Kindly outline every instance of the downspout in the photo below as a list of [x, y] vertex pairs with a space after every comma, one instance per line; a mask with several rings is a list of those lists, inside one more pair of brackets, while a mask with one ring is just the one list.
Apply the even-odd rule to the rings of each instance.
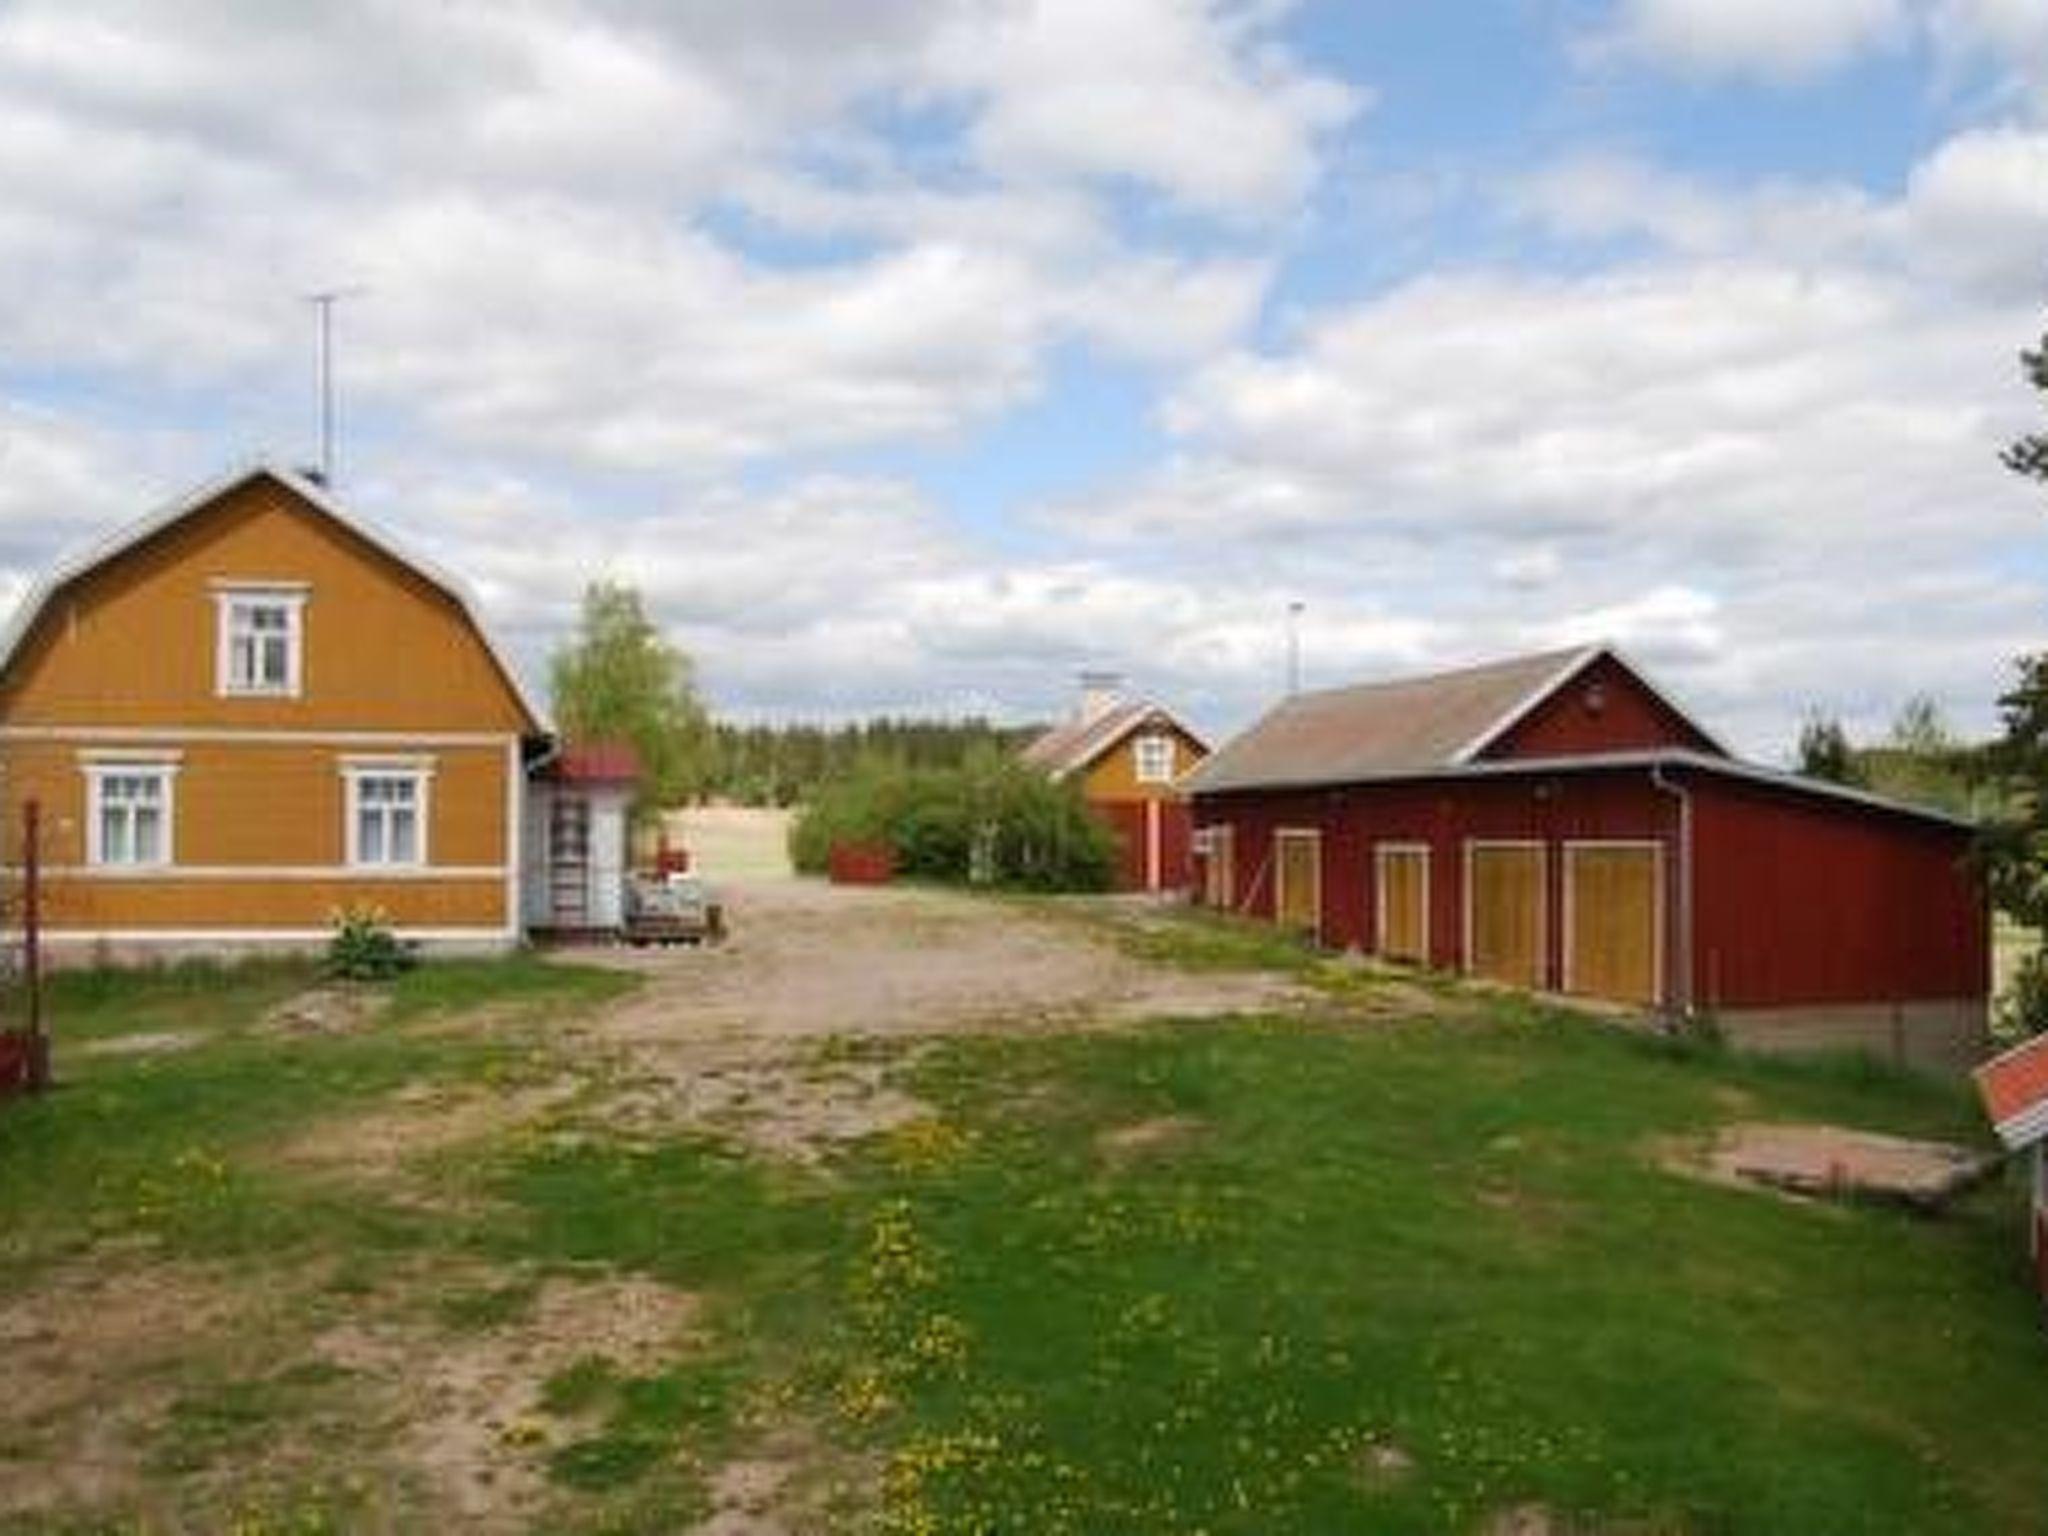
[[1676, 984], [1668, 987], [1671, 1006], [1679, 1019], [1689, 1019], [1693, 1014], [1694, 935], [1693, 930], [1693, 831], [1692, 798], [1685, 786], [1666, 778], [1662, 761], [1652, 764], [1650, 776], [1653, 787], [1677, 800], [1679, 821], [1676, 911], [1677, 935]]

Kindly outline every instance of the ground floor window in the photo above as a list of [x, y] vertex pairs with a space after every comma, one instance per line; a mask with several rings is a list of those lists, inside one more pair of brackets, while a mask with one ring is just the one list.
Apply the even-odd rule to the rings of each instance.
[[348, 863], [358, 867], [411, 867], [426, 863], [426, 815], [429, 775], [422, 769], [356, 768], [348, 771]]
[[87, 770], [90, 789], [87, 827], [88, 861], [92, 865], [142, 867], [165, 865], [171, 861], [174, 767], [165, 763], [93, 763]]

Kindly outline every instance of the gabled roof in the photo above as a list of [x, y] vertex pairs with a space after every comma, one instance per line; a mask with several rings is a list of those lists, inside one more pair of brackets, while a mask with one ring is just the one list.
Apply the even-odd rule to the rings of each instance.
[[1986, 1112], [2002, 1142], [2015, 1151], [2048, 1135], [2048, 1035], [2038, 1036], [2008, 1050], [1975, 1068], [1973, 1075]]
[[536, 729], [548, 730], [547, 715], [538, 708], [489, 631], [465, 582], [430, 561], [408, 550], [390, 534], [342, 506], [323, 486], [300, 474], [260, 459], [204, 484], [89, 547], [65, 557], [42, 576], [30, 590], [0, 638], [0, 674], [4, 674], [50, 601], [64, 588], [245, 485], [262, 478], [271, 479], [340, 526], [427, 581], [455, 602], [484, 646], [506, 684]]
[[1137, 730], [1148, 725], [1162, 725], [1180, 732], [1206, 749], [1206, 743], [1161, 705], [1141, 699], [1119, 700], [1095, 714], [1070, 720], [1052, 728], [1022, 748], [1021, 761], [1058, 779], [1087, 767]]
[[1302, 694], [1284, 701], [1243, 734], [1230, 741], [1196, 770], [1189, 787], [1199, 791], [1347, 781], [1388, 775], [1451, 770], [1471, 764], [1539, 706], [1597, 660], [1610, 658], [1717, 751], [1720, 745], [1609, 644], [1523, 656], [1442, 673]]

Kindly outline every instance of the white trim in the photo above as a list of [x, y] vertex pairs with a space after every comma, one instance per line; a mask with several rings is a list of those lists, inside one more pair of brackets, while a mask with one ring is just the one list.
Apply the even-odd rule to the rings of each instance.
[[175, 523], [260, 477], [268, 477], [393, 560], [415, 572], [455, 602], [483, 644], [517, 703], [537, 730], [550, 731], [549, 719], [537, 706], [482, 619], [466, 583], [407, 549], [389, 534], [344, 508], [322, 487], [289, 470], [259, 459], [202, 485], [53, 566], [35, 584], [0, 637], [0, 675], [9, 666], [24, 639], [57, 591]]
[[1665, 950], [1667, 933], [1665, 852], [1663, 840], [1654, 838], [1568, 838], [1561, 843], [1562, 916], [1560, 970], [1562, 991], [1575, 994], [1573, 971], [1574, 914], [1573, 859], [1576, 854], [1587, 851], [1649, 851], [1653, 858], [1653, 991], [1648, 1007], [1664, 1007], [1667, 983]]
[[[116, 870], [143, 875], [157, 875], [175, 865], [176, 788], [175, 779], [180, 770], [177, 763], [151, 759], [110, 757], [81, 763], [80, 769], [87, 781], [86, 808], [86, 864], [97, 871]], [[160, 856], [148, 861], [105, 862], [103, 839], [103, 784], [108, 777], [148, 777], [160, 781]]]
[[[304, 609], [310, 592], [308, 583], [260, 582], [230, 582], [216, 579], [212, 583], [216, 612], [215, 697], [233, 699], [296, 699], [303, 696], [304, 666]], [[234, 616], [238, 605], [260, 605], [282, 607], [287, 614], [284, 682], [278, 686], [237, 683], [233, 677]]]
[[420, 776], [431, 778], [435, 774], [436, 757], [427, 753], [393, 753], [365, 755], [344, 755], [339, 759], [340, 771], [344, 777], [373, 776]]
[[1272, 853], [1274, 872], [1274, 922], [1276, 926], [1284, 922], [1286, 861], [1281, 852], [1281, 844], [1288, 839], [1307, 839], [1313, 843], [1315, 851], [1314, 866], [1315, 875], [1313, 935], [1316, 943], [1321, 944], [1324, 924], [1322, 829], [1318, 827], [1284, 826], [1274, 828]]
[[[199, 928], [83, 929], [45, 928], [42, 935], [46, 943], [83, 944], [113, 943], [301, 942], [330, 940], [334, 931], [331, 927], [303, 928]], [[400, 937], [432, 942], [502, 942], [506, 936], [502, 929], [493, 927], [418, 927], [394, 926], [392, 931]]]
[[1724, 745], [1659, 688], [1612, 643], [1603, 641], [1587, 646], [1572, 654], [1552, 676], [1536, 686], [1450, 758], [1453, 765], [1470, 764], [1478, 754], [1514, 727], [1596, 661], [1604, 657], [1611, 660], [1663, 706], [1668, 709], [1718, 753], [1729, 755]]
[[519, 744], [515, 739], [506, 742], [504, 770], [506, 778], [505, 817], [504, 821], [505, 935], [515, 941], [524, 935], [524, 884], [526, 781], [523, 773]]
[[[142, 865], [82, 864], [41, 866], [46, 878], [115, 881], [339, 881], [351, 883], [379, 880], [406, 882], [497, 879], [507, 874], [505, 865], [236, 865]], [[0, 865], [0, 874], [18, 874], [18, 865]]]
[[[1388, 840], [1375, 843], [1373, 861], [1374, 954], [1387, 958], [1397, 958], [1425, 965], [1430, 963], [1433, 933], [1431, 898], [1432, 846], [1426, 841]], [[1418, 956], [1388, 956], [1385, 892], [1385, 865], [1389, 854], [1400, 856], [1420, 854], [1422, 861], [1422, 953]]]
[[[1171, 785], [1175, 778], [1176, 743], [1171, 732], [1153, 729], [1143, 731], [1131, 737], [1131, 744], [1134, 782], [1143, 785]], [[1163, 749], [1163, 772], [1147, 772], [1147, 748]]]
[[1460, 971], [1467, 975], [1478, 975], [1473, 966], [1474, 904], [1474, 855], [1481, 850], [1535, 849], [1539, 862], [1538, 894], [1541, 931], [1538, 956], [1539, 974], [1534, 989], [1542, 990], [1548, 985], [1550, 925], [1549, 870], [1548, 846], [1542, 838], [1500, 838], [1468, 837], [1462, 842], [1461, 897], [1461, 936]]
[[[345, 818], [344, 841], [346, 862], [353, 873], [427, 869], [431, 864], [430, 836], [433, 770], [413, 762], [344, 761], [339, 769], [347, 787], [343, 797]], [[360, 848], [361, 786], [367, 779], [389, 779], [409, 782], [415, 787], [412, 804], [415, 845], [411, 859], [364, 861]], [[387, 814], [385, 836], [389, 838], [390, 818]]]
[[517, 745], [521, 738], [514, 732], [428, 732], [251, 728], [202, 726], [134, 727], [90, 725], [0, 725], [0, 740], [218, 743], [357, 746], [412, 746], [433, 747]]
[[82, 749], [77, 750], [75, 754], [81, 764], [97, 766], [127, 764], [141, 766], [177, 765], [183, 761], [183, 750], [154, 748], [130, 749], [109, 748], [99, 749]]

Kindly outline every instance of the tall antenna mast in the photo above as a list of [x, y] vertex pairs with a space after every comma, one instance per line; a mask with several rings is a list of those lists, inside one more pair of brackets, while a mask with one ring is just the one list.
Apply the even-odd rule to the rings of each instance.
[[1301, 691], [1301, 661], [1299, 623], [1306, 604], [1298, 600], [1287, 603], [1287, 693], [1290, 698]]
[[318, 404], [319, 438], [318, 473], [322, 484], [332, 485], [335, 477], [334, 443], [333, 341], [332, 334], [333, 308], [338, 301], [355, 296], [363, 291], [359, 286], [319, 291], [305, 295], [306, 301], [314, 307], [316, 318], [316, 381]]

